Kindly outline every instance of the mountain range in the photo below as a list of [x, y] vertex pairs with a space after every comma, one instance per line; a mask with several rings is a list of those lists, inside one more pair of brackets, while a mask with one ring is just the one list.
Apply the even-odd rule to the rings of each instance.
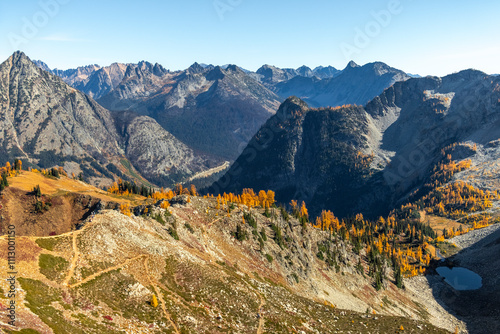
[[[500, 206], [500, 78], [470, 69], [442, 77], [415, 77], [379, 62], [359, 66], [351, 61], [342, 72], [332, 67], [282, 69], [266, 64], [254, 73], [234, 65], [215, 66], [195, 64], [178, 72], [144, 61], [134, 64], [92, 65], [63, 71], [51, 69], [41, 61], [32, 62], [23, 52], [16, 52], [0, 65], [0, 233], [16, 226], [17, 310], [19, 329], [0, 321], [1, 333], [151, 333], [294, 332], [305, 333], [354, 332], [496, 333], [500, 327], [498, 269]], [[0, 310], [7, 311], [8, 236], [1, 238]], [[474, 291], [458, 279], [444, 280], [438, 268], [472, 269], [480, 279]], [[184, 187], [192, 182], [209, 188]]]
[[[304, 200], [316, 215], [322, 209], [327, 208], [342, 216], [361, 212], [365, 214], [380, 215], [401, 204], [412, 193], [428, 182], [446, 147], [457, 143], [463, 148], [454, 150], [451, 159], [458, 161], [471, 159], [473, 166], [480, 166], [483, 161], [498, 161], [498, 151], [500, 111], [500, 82], [498, 78], [475, 70], [466, 70], [441, 78], [437, 77], [415, 78], [397, 82], [364, 106], [351, 105], [334, 108], [311, 108], [303, 101], [295, 97], [287, 99], [252, 139], [241, 155], [226, 174], [212, 189], [216, 192], [237, 192], [247, 188], [258, 189], [265, 186], [275, 191], [280, 202], [287, 203], [292, 199]], [[492, 191], [496, 190], [490, 178], [481, 177], [482, 186]]]
[[61, 78], [39, 68], [24, 53], [18, 52], [0, 65], [0, 92], [1, 96], [0, 111], [2, 126], [0, 138], [2, 145], [1, 163], [17, 158], [23, 160], [34, 167], [45, 168], [64, 166], [69, 173], [82, 174], [86, 179], [96, 184], [109, 184], [112, 180], [125, 176], [143, 182], [148, 182], [143, 176], [156, 183], [172, 183], [184, 177], [214, 167], [217, 160], [197, 154], [161, 127], [151, 118], [134, 114], [114, 113], [104, 108], [87, 95], [67, 85]]
[[[471, 69], [444, 77], [409, 78], [405, 73], [378, 62], [359, 66], [351, 61], [342, 72], [331, 67], [311, 69], [304, 66], [297, 69], [281, 69], [266, 64], [255, 72], [245, 71], [234, 65], [219, 66], [194, 64], [186, 70], [171, 72], [159, 65], [142, 61], [137, 64], [114, 64], [106, 68], [91, 66], [65, 71], [52, 71], [74, 86], [87, 87], [89, 94], [97, 94], [88, 82], [111, 82], [107, 92], [100, 92], [99, 104], [110, 110], [105, 118], [114, 125], [115, 132], [108, 134], [117, 144], [115, 150], [129, 160], [136, 175], [145, 177], [150, 183], [164, 185], [187, 179], [198, 173], [229, 163], [234, 163], [224, 178], [214, 185], [216, 191], [241, 191], [244, 187], [274, 189], [280, 202], [287, 203], [292, 199], [304, 200], [314, 214], [327, 207], [342, 216], [358, 212], [375, 215], [385, 213], [427, 182], [435, 165], [441, 160], [441, 150], [449, 145], [465, 142], [485, 150], [492, 159], [496, 157], [491, 143], [500, 137], [493, 126], [496, 118], [498, 100], [496, 88], [498, 78]], [[114, 157], [114, 165], [122, 172], [133, 174]], [[280, 101], [290, 93], [298, 93], [298, 98], [288, 98], [275, 113]], [[55, 149], [45, 143], [31, 155]], [[16, 155], [9, 140], [4, 146], [12, 157]], [[479, 156], [465, 153], [463, 159]], [[43, 63], [37, 62], [38, 66], [48, 69]], [[163, 147], [163, 139], [170, 144]], [[85, 170], [92, 169], [89, 162]], [[110, 164], [101, 162], [100, 167]], [[108, 150], [114, 146], [106, 144]]]
[[[288, 93], [293, 93], [317, 104], [332, 105], [348, 103], [361, 104], [380, 93], [397, 80], [406, 80], [404, 73], [381, 63], [368, 64], [360, 67], [351, 62], [345, 70], [340, 71], [331, 66], [312, 69], [304, 66], [294, 69], [282, 69], [266, 64], [254, 73], [232, 65], [219, 66], [194, 64], [184, 71], [169, 71], [160, 65], [142, 61], [136, 64], [126, 64], [114, 63], [109, 66], [90, 65], [67, 70], [50, 69], [43, 61], [33, 61], [39, 68], [61, 78], [65, 83], [95, 99], [98, 103], [109, 111], [114, 123], [119, 124], [118, 134], [114, 136], [122, 151], [134, 155], [131, 161], [137, 172], [153, 184], [165, 185], [184, 180], [197, 173], [235, 161], [252, 137], [275, 112]], [[130, 120], [147, 120], [151, 130], [158, 124], [166, 131], [154, 138], [149, 143], [159, 142], [158, 138], [168, 138], [183, 154], [173, 148], [166, 150], [150, 145], [142, 145], [141, 149], [125, 147], [130, 142], [129, 138], [138, 138], [137, 133], [126, 133], [122, 131], [139, 131], [140, 127], [123, 125], [123, 118]], [[160, 158], [161, 153], [176, 152], [173, 156]], [[161, 160], [162, 171], [153, 171], [154, 167]], [[206, 185], [209, 179], [214, 180], [215, 175], [205, 181], [200, 181], [200, 185]], [[143, 130], [141, 136], [151, 131]]]

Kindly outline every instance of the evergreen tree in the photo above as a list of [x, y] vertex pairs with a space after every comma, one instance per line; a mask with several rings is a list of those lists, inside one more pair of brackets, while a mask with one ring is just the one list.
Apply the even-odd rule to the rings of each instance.
[[396, 263], [395, 270], [395, 276], [396, 286], [401, 289], [402, 289], [404, 285], [403, 284], [403, 277], [402, 275], [400, 266], [397, 264]]
[[16, 160], [15, 163], [15, 170], [22, 170], [22, 161], [20, 160]]
[[383, 286], [383, 280], [381, 271], [377, 271], [375, 274], [375, 287], [378, 292]]
[[1, 181], [4, 187], [4, 188], [9, 186], [9, 184], [7, 179], [7, 175], [8, 174], [4, 173], [2, 175], [2, 181]]
[[235, 236], [238, 241], [244, 241], [246, 238], [246, 232], [242, 229], [241, 225], [238, 224], [237, 226], [237, 230], [236, 231]]
[[40, 186], [38, 185], [36, 185], [33, 190], [33, 193], [36, 198], [40, 198], [42, 196]]

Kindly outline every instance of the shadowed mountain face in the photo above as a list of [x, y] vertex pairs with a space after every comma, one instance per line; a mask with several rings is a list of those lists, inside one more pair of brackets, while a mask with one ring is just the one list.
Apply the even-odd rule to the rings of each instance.
[[326, 72], [325, 69], [314, 69], [320, 76], [310, 75], [299, 75], [294, 77], [287, 81], [283, 81], [275, 85], [274, 90], [280, 97], [287, 97], [292, 95], [297, 96], [305, 100], [310, 106], [317, 107], [338, 106], [348, 104], [364, 105], [397, 81], [403, 81], [409, 78], [404, 72], [390, 67], [383, 63], [377, 62], [359, 66], [351, 61], [342, 72], [338, 73], [333, 72], [331, 77], [323, 76], [323, 81], [321, 74]]
[[426, 276], [436, 300], [460, 319], [466, 323], [469, 333], [496, 333], [500, 331], [500, 306], [498, 302], [500, 295], [500, 289], [498, 273], [500, 269], [500, 260], [498, 256], [500, 252], [500, 231], [497, 224], [482, 230], [477, 230], [465, 235], [454, 238], [450, 241], [465, 247], [460, 252], [446, 260], [449, 265], [467, 268], [480, 276], [482, 285], [480, 289], [474, 290], [456, 290], [442, 280], [441, 276], [433, 275]]
[[232, 167], [221, 180], [214, 185], [214, 192], [237, 192], [245, 188], [260, 188], [266, 186], [276, 191], [278, 200], [286, 204], [291, 199], [304, 200], [315, 214], [322, 208], [330, 209], [339, 215], [347, 215], [359, 212], [370, 215], [384, 214], [411, 192], [418, 189], [425, 183], [442, 154], [442, 149], [448, 145], [461, 142], [475, 143], [480, 148], [475, 152], [468, 152], [452, 158], [458, 160], [469, 158], [479, 163], [485, 159], [498, 160], [498, 151], [493, 148], [500, 137], [499, 125], [500, 119], [500, 79], [472, 70], [468, 70], [441, 78], [429, 77], [398, 82], [363, 107], [350, 106], [338, 108], [311, 109], [300, 99], [290, 98], [282, 104], [277, 114], [270, 119], [254, 137]]
[[[234, 65], [219, 66], [194, 64], [185, 71], [170, 72], [159, 65], [142, 61], [137, 64], [114, 64], [101, 68], [96, 64], [65, 71], [55, 70], [51, 72], [62, 77], [68, 84], [97, 99], [99, 103], [107, 109], [116, 111], [127, 110], [153, 117], [164, 128], [196, 151], [217, 156], [219, 159], [233, 161], [256, 132], [278, 107], [280, 102], [292, 95], [298, 96], [314, 107], [353, 104], [363, 105], [395, 82], [409, 78], [405, 73], [381, 63], [373, 63], [360, 67], [351, 61], [342, 72], [330, 66], [312, 69], [306, 66], [302, 66], [296, 69], [287, 68], [283, 69], [269, 65], [264, 65], [255, 72], [243, 70]], [[36, 62], [41, 68], [48, 69], [47, 65], [42, 62]]]
[[[141, 179], [141, 174], [150, 180], [159, 181], [164, 184], [176, 182], [195, 173], [205, 170], [215, 165], [215, 160], [196, 154], [192, 150], [161, 127], [152, 118], [118, 115], [119, 122], [112, 113], [98, 104], [91, 98], [64, 83], [62, 79], [39, 68], [21, 52], [17, 52], [6, 61], [0, 65], [0, 119], [2, 131], [0, 137], [2, 162], [16, 158], [23, 159], [35, 166], [48, 168], [59, 165], [76, 174], [83, 172], [84, 176], [96, 184], [108, 183], [119, 174], [124, 173], [135, 179]], [[135, 172], [134, 167], [139, 169], [140, 173]]]
[[172, 73], [156, 73], [151, 69], [128, 69], [124, 79], [116, 89], [99, 100], [102, 105], [113, 110], [129, 109], [154, 118], [166, 129], [175, 136], [197, 151], [215, 155], [224, 159], [234, 160], [243, 147], [259, 128], [272, 114], [279, 104], [277, 96], [233, 64], [224, 69], [220, 67], [205, 67], [195, 64], [185, 71]]
[[[342, 108], [311, 109], [300, 99], [293, 97], [286, 100], [280, 107], [276, 115], [269, 120], [255, 136], [225, 176], [214, 185], [214, 192], [235, 192], [245, 188], [252, 188], [256, 189], [267, 188], [275, 190], [277, 198], [281, 203], [287, 203], [292, 199], [305, 200], [313, 214], [321, 208], [335, 209], [336, 215], [345, 215], [349, 213], [366, 186], [371, 174], [369, 167], [371, 157], [363, 153], [374, 145], [374, 139], [367, 137], [373, 126], [369, 117], [362, 107], [353, 106]], [[342, 192], [342, 196], [335, 195]], [[385, 200], [382, 196], [381, 201]]]

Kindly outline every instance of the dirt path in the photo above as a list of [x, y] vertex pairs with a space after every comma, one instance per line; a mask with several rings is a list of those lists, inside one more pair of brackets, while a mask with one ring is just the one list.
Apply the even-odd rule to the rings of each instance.
[[[221, 217], [220, 217], [211, 221], [211, 222], [206, 225], [206, 227], [202, 227], [203, 246], [206, 252], [208, 253], [208, 240], [207, 242], [208, 237], [207, 236], [208, 232], [207, 232], [210, 227], [215, 223], [218, 221], [223, 219], [225, 217], [223, 216]], [[213, 255], [209, 254], [209, 255], [213, 260]]]
[[265, 300], [259, 292], [260, 302], [258, 310], [259, 318], [259, 323], [257, 331], [257, 334], [262, 334], [264, 324], [264, 320], [263, 311], [262, 309], [266, 304]]
[[261, 334], [263, 333], [264, 319], [264, 315], [263, 308], [266, 304], [266, 303], [265, 299], [260, 291], [254, 287], [247, 281], [245, 279], [241, 280], [248, 286], [250, 290], [254, 292], [259, 298], [260, 299], [260, 303], [258, 307], [258, 311], [257, 312], [259, 321], [257, 330], [257, 334]]
[[[62, 284], [68, 286], [70, 281], [73, 276], [80, 253], [78, 249], [77, 242], [77, 238], [80, 233], [81, 233], [93, 224], [92, 222], [88, 222], [79, 230], [69, 232], [64, 235], [67, 235], [72, 234], [72, 238], [73, 256], [71, 263], [70, 268], [66, 277]], [[45, 237], [48, 238], [54, 238], [52, 237]], [[59, 237], [63, 235], [60, 235], [56, 237]]]
[[68, 286], [70, 281], [73, 276], [76, 266], [80, 253], [77, 246], [77, 237], [79, 233], [75, 232], [73, 232], [72, 244], [73, 248], [73, 257], [71, 263], [70, 268], [66, 277], [62, 284]]
[[110, 267], [96, 273], [89, 276], [84, 279], [83, 280], [71, 285], [69, 285], [70, 288], [74, 288], [79, 286], [92, 280], [103, 274], [120, 268], [135, 260], [145, 256], [147, 255], [141, 255], [125, 260], [123, 263]]
[[152, 285], [159, 300], [164, 314], [165, 316], [168, 320], [175, 332], [175, 333], [179, 334], [180, 333], [177, 327], [171, 318], [170, 314], [167, 311], [165, 306], [165, 302], [162, 295], [159, 290], [158, 286], [155, 283], [151, 277], [149, 273], [148, 262], [149, 258], [147, 257], [146, 256], [144, 263], [145, 271], [147, 275], [147, 277], [151, 285]]
[[225, 217], [222, 217], [218, 218], [212, 221], [208, 224], [207, 225], [207, 229], [211, 227], [214, 223], [224, 218]]

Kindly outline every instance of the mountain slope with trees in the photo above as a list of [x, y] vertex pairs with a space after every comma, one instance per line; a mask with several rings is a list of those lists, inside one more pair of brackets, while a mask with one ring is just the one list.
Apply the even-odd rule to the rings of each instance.
[[1, 152], [0, 159], [2, 163], [14, 159], [24, 160], [27, 164], [39, 168], [50, 168], [56, 166], [64, 166], [69, 173], [79, 174], [96, 184], [108, 184], [118, 177], [125, 177], [144, 182], [159, 182], [164, 185], [172, 185], [197, 173], [216, 166], [220, 161], [196, 153], [165, 130], [149, 117], [118, 116], [96, 103], [93, 99], [68, 85], [60, 78], [37, 67], [23, 52], [16, 52], [10, 58], [0, 65], [0, 120], [3, 130], [0, 134]]
[[[353, 106], [313, 109], [297, 98], [291, 98], [284, 102], [276, 115], [271, 118], [254, 137], [232, 167], [220, 181], [214, 184], [214, 192], [239, 191], [245, 188], [258, 188], [265, 184], [275, 191], [280, 202], [287, 203], [292, 199], [305, 201], [316, 215], [323, 206], [343, 216], [360, 212], [370, 215], [379, 215], [400, 205], [414, 192], [421, 195], [433, 187], [424, 187], [429, 183], [438, 186], [444, 181], [451, 181], [447, 176], [464, 171], [454, 169], [457, 163], [470, 159], [478, 177], [485, 183], [490, 177], [479, 173], [487, 167], [483, 161], [498, 161], [498, 141], [500, 134], [496, 125], [500, 118], [500, 80], [477, 71], [467, 70], [441, 78], [433, 77], [411, 79], [396, 83], [363, 107]], [[432, 176], [437, 174], [436, 168], [445, 171], [439, 178], [439, 182]], [[492, 185], [489, 190], [496, 190]]]
[[[43, 333], [103, 333], [143, 332], [206, 333], [229, 331], [288, 333], [290, 328], [307, 333], [326, 333], [350, 330], [361, 333], [424, 330], [429, 333], [444, 333], [465, 326], [433, 300], [423, 277], [406, 278], [407, 289], [398, 288], [391, 267], [373, 260], [381, 257], [377, 250], [365, 251], [364, 244], [355, 252], [352, 246], [361, 240], [370, 241], [357, 232], [357, 228], [334, 235], [304, 223], [300, 215], [275, 207], [272, 192], [247, 193], [221, 197], [199, 197], [195, 190], [179, 187], [172, 194], [155, 193], [161, 200], [136, 198], [141, 204], [133, 207], [129, 195], [108, 193], [122, 204], [113, 211], [99, 198], [87, 196], [76, 214], [82, 215], [76, 230], [46, 236], [47, 230], [19, 230], [17, 255], [19, 296], [18, 302], [26, 306], [17, 309], [18, 329], [31, 329]], [[56, 212], [60, 209], [58, 186], [81, 188], [80, 182], [61, 177], [42, 184], [39, 199], [55, 203], [43, 213], [32, 213], [34, 217]], [[15, 170], [10, 175], [7, 197], [21, 193], [34, 200], [37, 195], [16, 187], [23, 185], [23, 179], [44, 178], [40, 173]], [[384, 277], [374, 278], [373, 268], [384, 268]], [[0, 268], [8, 265], [5, 255], [0, 262]], [[16, 332], [2, 322], [0, 329]], [[94, 189], [95, 196], [103, 196], [101, 190]], [[2, 238], [0, 244], [7, 244], [7, 238]], [[56, 189], [49, 192], [48, 185]]]

